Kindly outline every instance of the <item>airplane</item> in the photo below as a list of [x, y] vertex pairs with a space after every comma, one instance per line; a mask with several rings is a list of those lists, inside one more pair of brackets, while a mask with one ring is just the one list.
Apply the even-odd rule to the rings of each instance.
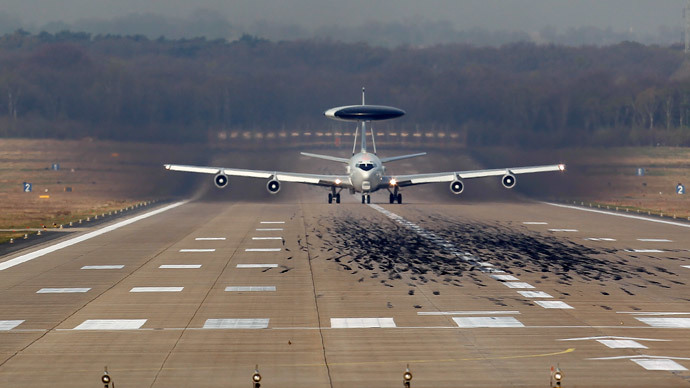
[[[449, 182], [450, 191], [454, 194], [461, 194], [464, 189], [464, 179], [494, 176], [501, 176], [501, 184], [509, 190], [517, 184], [516, 175], [556, 171], [565, 171], [565, 165], [561, 164], [466, 171], [458, 171], [414, 174], [388, 175], [384, 163], [427, 155], [426, 152], [388, 157], [377, 157], [373, 130], [371, 132], [373, 153], [367, 151], [366, 123], [396, 118], [406, 114], [403, 110], [387, 106], [365, 104], [365, 91], [362, 87], [362, 104], [336, 107], [323, 112], [325, 116], [331, 119], [342, 121], [353, 121], [358, 123], [351, 157], [347, 158], [302, 152], [301, 155], [345, 164], [346, 173], [342, 175], [330, 175], [217, 167], [168, 164], [163, 165], [167, 170], [211, 174], [215, 174], [214, 183], [219, 189], [228, 185], [228, 176], [235, 176], [268, 179], [266, 187], [269, 193], [276, 194], [280, 191], [282, 182], [293, 182], [321, 186], [329, 188], [328, 203], [340, 203], [341, 199], [340, 194], [343, 189], [348, 189], [351, 194], [361, 193], [361, 203], [371, 203], [371, 193], [386, 189], [389, 193], [389, 203], [402, 203], [401, 188], [421, 184]], [[356, 154], [357, 138], [360, 125], [362, 132], [360, 150]]]

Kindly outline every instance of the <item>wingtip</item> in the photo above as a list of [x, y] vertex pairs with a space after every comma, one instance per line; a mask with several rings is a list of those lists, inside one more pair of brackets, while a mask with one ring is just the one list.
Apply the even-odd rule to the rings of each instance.
[[566, 165], [564, 164], [559, 164], [558, 167], [560, 171], [565, 171], [566, 167]]

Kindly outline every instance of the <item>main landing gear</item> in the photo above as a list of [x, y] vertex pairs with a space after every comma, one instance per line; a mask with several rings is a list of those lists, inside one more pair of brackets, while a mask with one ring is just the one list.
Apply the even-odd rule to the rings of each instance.
[[396, 200], [398, 204], [401, 204], [402, 202], [402, 194], [398, 192], [398, 186], [395, 186], [394, 191], [395, 192], [390, 192], [390, 188], [389, 191], [389, 203], [392, 204], [396, 202]]
[[339, 189], [336, 193], [336, 189], [334, 186], [332, 189], [332, 193], [329, 193], [328, 196], [328, 203], [331, 204], [334, 199], [336, 203], [339, 204], [340, 202], [340, 191]]
[[362, 197], [362, 204], [369, 204], [371, 201], [370, 194], [363, 194]]

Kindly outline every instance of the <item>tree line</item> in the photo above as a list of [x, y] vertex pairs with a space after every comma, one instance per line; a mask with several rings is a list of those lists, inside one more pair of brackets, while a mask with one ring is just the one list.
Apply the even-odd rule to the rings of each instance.
[[151, 39], [141, 36], [96, 35], [71, 32], [33, 34], [19, 31], [0, 36], [0, 137], [101, 138], [105, 139], [174, 142], [206, 142], [220, 131], [300, 131], [341, 128], [348, 125], [326, 120], [321, 113], [332, 106], [358, 104], [361, 85], [367, 87], [367, 103], [396, 106], [407, 111], [407, 116], [378, 126], [413, 131], [460, 132], [468, 143], [534, 146], [598, 145], [690, 145], [690, 69], [680, 46], [660, 47], [627, 42], [601, 47], [589, 46], [573, 47], [516, 43], [492, 48], [458, 44], [388, 48], [326, 40], [270, 41], [247, 35], [236, 41], [199, 39]]

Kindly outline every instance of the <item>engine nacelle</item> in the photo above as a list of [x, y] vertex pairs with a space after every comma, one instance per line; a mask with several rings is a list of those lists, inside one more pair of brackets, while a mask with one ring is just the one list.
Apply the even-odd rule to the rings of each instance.
[[509, 189], [513, 188], [516, 184], [516, 177], [513, 175], [509, 173], [509, 174], [504, 175], [501, 180], [502, 184], [505, 188]]
[[227, 176], [223, 174], [219, 174], [214, 177], [214, 184], [219, 188], [223, 188], [227, 185], [229, 181]]
[[272, 179], [267, 183], [266, 187], [269, 193], [273, 194], [277, 194], [280, 190], [281, 186], [280, 182], [278, 180]]
[[452, 193], [457, 195], [462, 193], [464, 189], [464, 185], [462, 181], [460, 180], [455, 180], [450, 183], [450, 190]]

